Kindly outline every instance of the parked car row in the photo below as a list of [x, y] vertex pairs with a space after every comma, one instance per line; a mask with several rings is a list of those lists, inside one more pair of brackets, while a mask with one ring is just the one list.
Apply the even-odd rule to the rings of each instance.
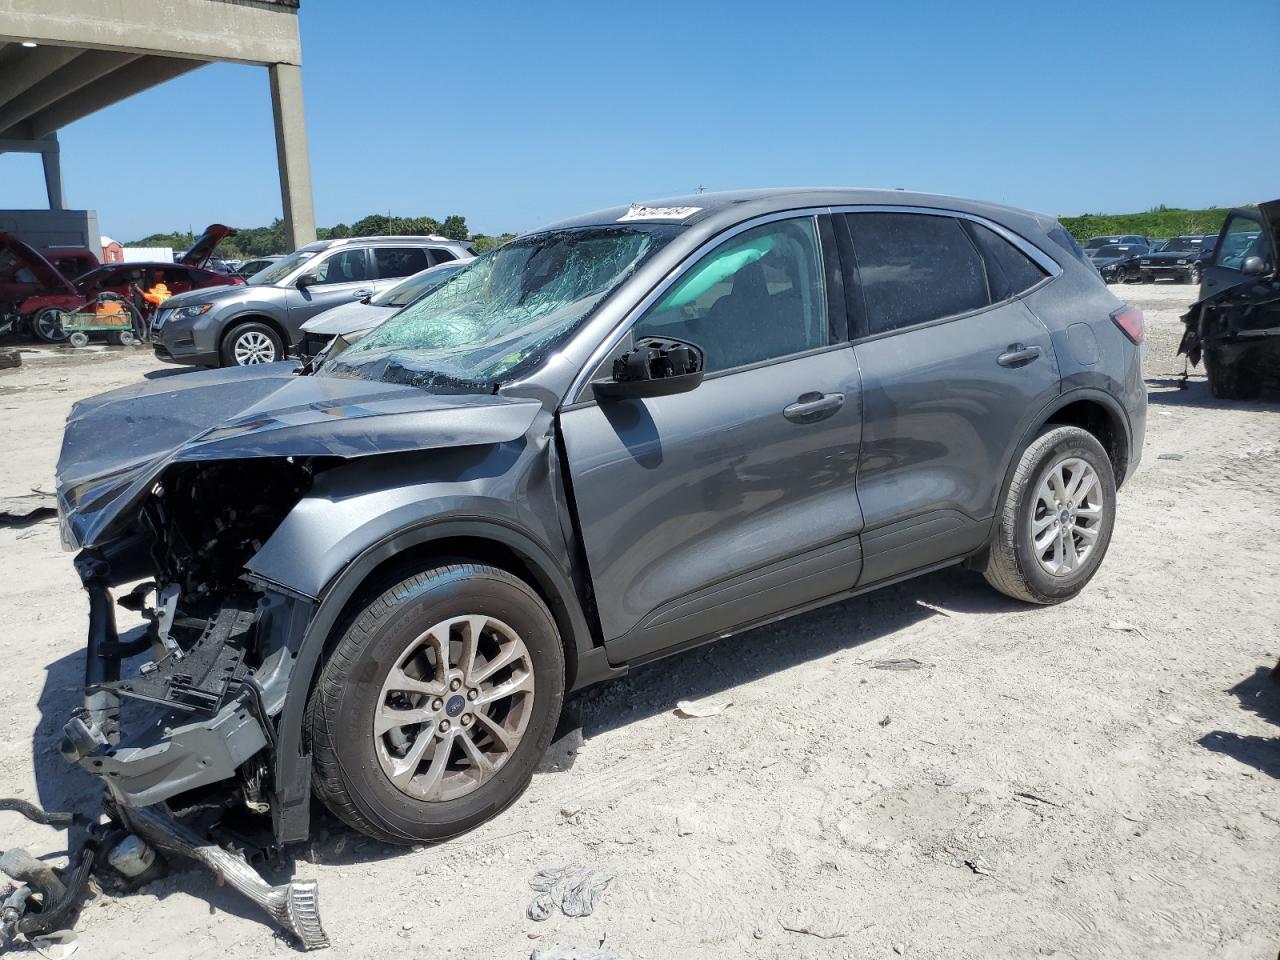
[[434, 236], [384, 236], [315, 241], [276, 261], [234, 287], [190, 291], [170, 298], [151, 320], [150, 338], [157, 357], [167, 362], [207, 366], [241, 366], [275, 362], [300, 349], [303, 323], [332, 308], [363, 302], [427, 268], [474, 258], [471, 243]]
[[1150, 283], [1166, 279], [1192, 284], [1199, 284], [1204, 263], [1211, 259], [1218, 235], [1189, 235], [1160, 240], [1134, 235], [1093, 237], [1083, 245], [1086, 253], [1107, 283], [1143, 282]]

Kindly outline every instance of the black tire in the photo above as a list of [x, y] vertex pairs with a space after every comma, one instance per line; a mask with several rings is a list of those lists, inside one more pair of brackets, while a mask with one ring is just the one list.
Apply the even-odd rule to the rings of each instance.
[[1189, 284], [1198, 285], [1201, 281], [1201, 271], [1199, 265], [1193, 266], [1186, 272], [1186, 282]]
[[67, 334], [61, 326], [61, 318], [65, 311], [55, 307], [46, 307], [35, 314], [31, 321], [31, 328], [35, 337], [43, 342], [50, 343], [59, 343], [67, 340]]
[[1118, 284], [1124, 284], [1128, 282], [1128, 272], [1123, 268], [1117, 268], [1115, 272], [1115, 282]]
[[[407, 844], [444, 840], [474, 828], [500, 813], [522, 794], [549, 745], [560, 716], [564, 692], [564, 654], [555, 622], [542, 600], [526, 583], [506, 571], [483, 564], [456, 563], [429, 569], [394, 584], [358, 611], [329, 656], [308, 702], [304, 728], [313, 758], [313, 791], [336, 817], [361, 833], [386, 843]], [[526, 644], [534, 677], [533, 707], [523, 737], [492, 778], [453, 800], [419, 800], [400, 791], [382, 770], [371, 730], [385, 676], [408, 644], [432, 624], [469, 613], [484, 613], [509, 625]]]
[[1203, 361], [1211, 395], [1217, 399], [1236, 400], [1251, 400], [1257, 398], [1262, 392], [1262, 380], [1255, 369], [1236, 360], [1229, 358], [1225, 352], [1211, 344], [1206, 344], [1203, 350]]
[[[1114, 525], [1116, 494], [1114, 471], [1107, 453], [1094, 435], [1078, 427], [1051, 425], [1046, 426], [1021, 454], [997, 517], [984, 574], [989, 583], [999, 591], [1013, 598], [1036, 604], [1056, 604], [1076, 596], [1095, 574], [1105, 555]], [[1031, 519], [1036, 506], [1037, 492], [1052, 467], [1069, 457], [1078, 457], [1091, 466], [1100, 481], [1103, 509], [1096, 542], [1083, 563], [1068, 575], [1055, 575], [1044, 569], [1037, 560], [1031, 534]]]
[[223, 366], [251, 365], [247, 363], [241, 363], [237, 358], [237, 347], [249, 338], [265, 338], [274, 354], [269, 360], [265, 359], [252, 362], [273, 362], [285, 359], [284, 347], [281, 337], [270, 325], [261, 322], [251, 321], [235, 325], [224, 335], [220, 351], [221, 362]]
[[1140, 282], [1144, 284], [1150, 284], [1155, 282], [1154, 276], [1150, 272], [1144, 271], [1140, 275]]

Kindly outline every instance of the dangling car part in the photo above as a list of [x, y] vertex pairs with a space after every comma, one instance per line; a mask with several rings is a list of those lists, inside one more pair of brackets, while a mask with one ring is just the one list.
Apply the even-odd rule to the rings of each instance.
[[1268, 388], [1280, 388], [1280, 277], [1277, 273], [1277, 252], [1280, 248], [1280, 199], [1253, 208], [1232, 210], [1226, 219], [1201, 286], [1201, 297], [1182, 318], [1186, 328], [1178, 352], [1187, 356], [1190, 365], [1203, 363], [1212, 395], [1221, 399], [1254, 399]]

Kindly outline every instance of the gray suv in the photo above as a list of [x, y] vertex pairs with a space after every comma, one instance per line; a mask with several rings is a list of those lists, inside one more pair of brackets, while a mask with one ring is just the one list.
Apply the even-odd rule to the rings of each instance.
[[[1104, 560], [1117, 515], [1117, 489], [1138, 465], [1146, 420], [1141, 313], [1117, 299], [1054, 218], [986, 203], [895, 191], [822, 189], [699, 195], [598, 211], [516, 239], [486, 255], [313, 369], [283, 364], [201, 373], [132, 386], [77, 404], [69, 417], [57, 475], [63, 532], [91, 602], [86, 707], [67, 727], [66, 755], [106, 782], [118, 807], [146, 806], [202, 790], [269, 814], [277, 843], [306, 838], [312, 792], [353, 828], [390, 843], [449, 838], [499, 813], [523, 791], [551, 740], [566, 695], [672, 653], [942, 567], [965, 564], [1009, 597], [1053, 605], [1079, 594]], [[128, 605], [146, 611], [151, 664], [121, 673], [137, 641], [115, 635], [110, 590], [129, 584]], [[122, 702], [152, 717], [136, 727], [120, 714]]]
[[433, 236], [380, 236], [319, 241], [306, 245], [245, 280], [245, 284], [197, 290], [173, 296], [153, 315], [150, 334], [156, 356], [168, 362], [209, 366], [244, 366], [279, 361], [300, 341], [302, 324], [313, 316], [342, 304], [363, 300], [406, 277], [436, 265], [473, 256], [471, 243]]

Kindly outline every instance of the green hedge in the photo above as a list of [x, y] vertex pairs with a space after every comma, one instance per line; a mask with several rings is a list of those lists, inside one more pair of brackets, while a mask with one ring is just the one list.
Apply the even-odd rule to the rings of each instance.
[[1224, 222], [1230, 208], [1211, 208], [1196, 210], [1162, 207], [1142, 213], [1124, 214], [1090, 214], [1074, 217], [1060, 217], [1060, 223], [1078, 240], [1083, 241], [1098, 235], [1129, 234], [1162, 238], [1192, 234], [1217, 234]]

